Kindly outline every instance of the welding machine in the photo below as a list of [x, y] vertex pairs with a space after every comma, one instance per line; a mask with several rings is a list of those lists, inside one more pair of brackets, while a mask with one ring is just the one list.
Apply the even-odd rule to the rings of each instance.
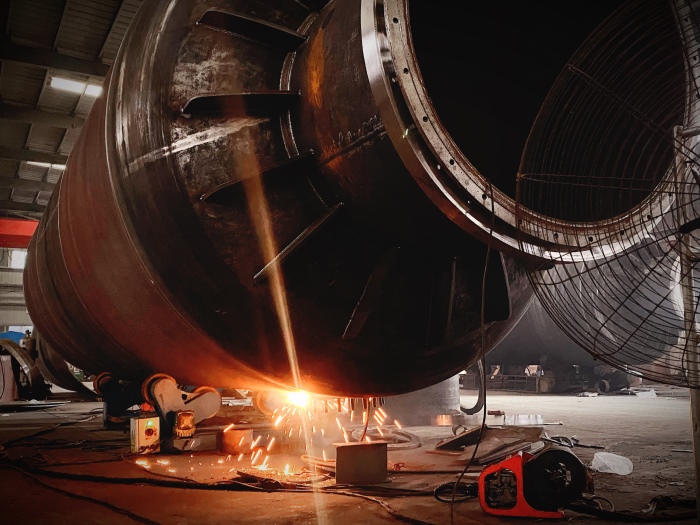
[[505, 516], [560, 519], [564, 517], [562, 508], [581, 497], [586, 486], [587, 477], [585, 468], [577, 456], [565, 449], [550, 446], [535, 454], [523, 452], [511, 456], [498, 463], [485, 467], [481, 474], [478, 483], [478, 492], [481, 506], [484, 511], [490, 514]]

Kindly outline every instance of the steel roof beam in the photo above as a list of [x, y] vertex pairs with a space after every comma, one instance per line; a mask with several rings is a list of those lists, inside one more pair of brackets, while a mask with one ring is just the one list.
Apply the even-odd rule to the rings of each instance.
[[43, 213], [45, 209], [45, 206], [32, 203], [27, 203], [19, 202], [8, 200], [0, 200], [0, 212], [5, 211], [17, 211], [32, 212]]
[[81, 117], [65, 114], [44, 111], [30, 107], [26, 107], [3, 103], [0, 103], [0, 119], [50, 126], [58, 128], [71, 129], [80, 129], [84, 123], [85, 119]]
[[0, 189], [12, 189], [28, 191], [52, 191], [55, 187], [55, 183], [38, 181], [18, 178], [4, 177], [0, 177]]
[[104, 64], [100, 61], [88, 60], [78, 58], [62, 54], [54, 50], [43, 48], [37, 48], [5, 42], [0, 49], [0, 60], [72, 72], [93, 76], [105, 77], [109, 69], [109, 65]]
[[42, 152], [19, 148], [14, 148], [0, 145], [0, 158], [4, 159], [31, 162], [40, 162], [54, 164], [66, 164], [68, 156], [57, 153], [50, 153]]

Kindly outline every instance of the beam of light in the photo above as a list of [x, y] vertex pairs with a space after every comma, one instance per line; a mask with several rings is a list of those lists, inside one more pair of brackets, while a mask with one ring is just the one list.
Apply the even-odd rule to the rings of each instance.
[[[262, 171], [255, 155], [251, 153], [240, 155], [237, 159], [239, 173], [256, 174], [243, 182], [248, 204], [249, 212], [258, 240], [264, 261], [274, 261], [278, 251], [273, 233], [270, 211], [264, 191], [261, 175]], [[282, 270], [278, 261], [271, 265], [267, 280], [274, 305], [283, 339], [288, 360], [292, 383], [295, 389], [301, 391], [303, 387], [293, 332], [291, 317], [289, 312]], [[318, 525], [325, 525], [328, 521], [320, 510], [324, 506], [314, 484], [312, 484], [317, 521]], [[304, 428], [305, 450], [310, 448], [311, 439], [306, 419], [300, 416], [301, 424]], [[241, 140], [253, 144], [254, 140], [250, 135], [250, 128], [245, 128], [242, 133]]]
[[[239, 171], [243, 173], [258, 174], [247, 178], [243, 182], [247, 197], [250, 214], [264, 260], [273, 262], [278, 253], [274, 235], [268, 203], [265, 195], [261, 175], [262, 171], [254, 154], [239, 156]], [[295, 388], [302, 390], [302, 384], [291, 320], [288, 307], [284, 281], [280, 264], [276, 263], [271, 266], [268, 278], [271, 294], [285, 346], [289, 363], [292, 381]], [[251, 144], [255, 141], [251, 137], [247, 137]], [[242, 135], [249, 135], [247, 128]], [[246, 136], [240, 139], [245, 140]]]
[[235, 424], [236, 423], [230, 423], [223, 431], [224, 434], [233, 428], [234, 428]]

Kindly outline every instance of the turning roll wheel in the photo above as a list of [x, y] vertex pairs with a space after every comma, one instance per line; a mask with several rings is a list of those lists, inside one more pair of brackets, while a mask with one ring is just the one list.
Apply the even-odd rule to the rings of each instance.
[[157, 373], [150, 376], [143, 381], [141, 388], [141, 393], [144, 400], [151, 405], [155, 405], [155, 402], [151, 394], [151, 388], [155, 382], [161, 379], [167, 379], [171, 381], [176, 384], [175, 379], [171, 376], [167, 374], [163, 373]]
[[96, 376], [93, 380], [93, 388], [96, 393], [100, 396], [104, 396], [106, 391], [109, 390], [109, 385], [114, 382], [118, 382], [116, 378], [113, 373], [107, 372], [102, 372]]
[[567, 450], [555, 447], [543, 451], [528, 461], [523, 466], [523, 475], [524, 495], [527, 502], [531, 507], [540, 510], [550, 510], [554, 511], [564, 507], [582, 496], [586, 483], [586, 469], [577, 456]]

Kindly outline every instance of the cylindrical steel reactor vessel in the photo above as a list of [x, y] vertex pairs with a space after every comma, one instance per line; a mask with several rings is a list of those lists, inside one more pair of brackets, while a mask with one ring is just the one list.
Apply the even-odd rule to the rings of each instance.
[[[108, 371], [121, 378], [140, 380], [157, 371], [169, 374], [182, 384], [245, 388], [294, 387], [332, 395], [392, 395], [416, 390], [452, 378], [505, 336], [532, 298], [524, 267], [537, 259], [520, 248], [510, 178], [518, 166], [485, 165], [486, 177], [469, 160], [462, 144], [471, 144], [477, 158], [488, 145], [477, 129], [480, 120], [453, 122], [468, 97], [469, 82], [458, 76], [490, 74], [460, 61], [465, 50], [441, 42], [441, 32], [456, 28], [422, 3], [403, 0], [265, 0], [156, 0], [145, 2], [132, 24], [104, 85], [106, 93], [95, 102], [30, 246], [25, 281], [28, 310], [41, 337], [73, 365], [93, 373]], [[451, 76], [454, 90], [439, 85]], [[506, 136], [502, 151], [513, 151]], [[538, 220], [535, 211], [524, 221]]]

